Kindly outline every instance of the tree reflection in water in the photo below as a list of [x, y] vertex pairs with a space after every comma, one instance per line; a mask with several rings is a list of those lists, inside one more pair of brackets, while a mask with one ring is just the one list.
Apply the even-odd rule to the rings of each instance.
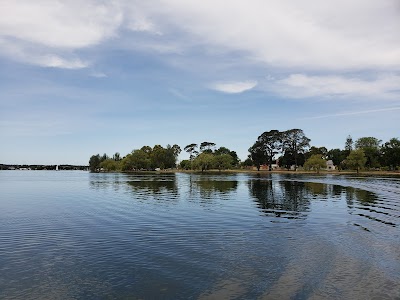
[[248, 185], [250, 194], [253, 197], [261, 211], [267, 215], [292, 219], [305, 218], [309, 207], [310, 197], [311, 193], [306, 187], [305, 182], [287, 181], [277, 181], [256, 179], [248, 181]]
[[217, 197], [223, 198], [228, 194], [236, 191], [238, 185], [237, 181], [230, 180], [230, 181], [210, 179], [205, 179], [201, 178], [200, 180], [192, 182], [193, 186], [192, 185], [193, 190], [198, 192], [203, 199], [211, 199]]
[[143, 198], [146, 197], [152, 197], [155, 199], [169, 200], [178, 199], [179, 195], [179, 191], [175, 173], [162, 175], [140, 176], [141, 177], [136, 176], [130, 177], [126, 182], [135, 197]]

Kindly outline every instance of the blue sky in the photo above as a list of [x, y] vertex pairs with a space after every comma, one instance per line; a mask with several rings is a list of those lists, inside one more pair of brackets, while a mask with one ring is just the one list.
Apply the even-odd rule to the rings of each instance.
[[269, 1], [265, 0], [233, 1], [194, 1], [172, 0], [137, 1], [120, 0], [112, 1], [35, 1], [0, 1], [0, 163], [86, 164], [91, 154], [119, 152], [123, 155], [144, 145], [177, 144], [183, 148], [186, 144], [211, 141], [236, 151], [241, 159], [246, 159], [248, 149], [263, 131], [302, 128], [313, 145], [342, 149], [349, 133], [354, 139], [365, 136], [373, 136], [385, 141], [400, 136], [400, 3], [396, 0], [379, 1], [341, 0], [330, 3], [315, 0], [299, 1]]

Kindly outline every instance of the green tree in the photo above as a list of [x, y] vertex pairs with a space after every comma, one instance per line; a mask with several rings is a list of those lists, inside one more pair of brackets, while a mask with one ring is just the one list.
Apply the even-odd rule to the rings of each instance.
[[299, 159], [299, 154], [304, 154], [304, 153], [309, 146], [310, 139], [305, 136], [304, 132], [300, 129], [292, 129], [290, 130], [284, 131], [282, 135], [283, 145], [283, 150], [289, 154], [293, 156], [295, 168], [296, 171], [299, 162], [298, 157]]
[[180, 168], [186, 170], [192, 169], [191, 168], [191, 161], [189, 160], [182, 160], [180, 163]]
[[270, 131], [262, 133], [258, 138], [258, 142], [262, 145], [263, 150], [269, 166], [269, 171], [273, 170], [272, 169], [272, 163], [275, 155], [278, 154], [282, 147], [283, 140], [282, 139], [283, 134], [280, 131], [276, 130], [270, 130]]
[[214, 155], [212, 163], [212, 165], [220, 171], [226, 169], [228, 169], [232, 167], [232, 163], [233, 159], [231, 155], [229, 154], [221, 154], [217, 155]]
[[342, 150], [337, 148], [336, 149], [332, 149], [328, 151], [327, 156], [328, 159], [332, 161], [335, 166], [340, 166], [343, 161], [345, 160], [349, 153], [348, 154], [346, 150]]
[[[199, 152], [195, 149], [199, 146], [197, 144], [193, 143], [191, 144], [190, 144], [184, 147], [184, 151], [188, 152], [190, 156], [190, 161], [193, 162], [193, 160], [198, 153]], [[190, 167], [193, 168], [193, 166]]]
[[213, 163], [214, 155], [207, 153], [200, 153], [193, 161], [193, 168], [195, 169], [199, 169], [203, 172], [210, 169], [211, 168]]
[[381, 148], [382, 157], [382, 161], [385, 166], [389, 167], [393, 170], [400, 166], [400, 140], [396, 138], [393, 138], [389, 140], [391, 141], [385, 143]]
[[200, 145], [200, 151], [205, 153], [209, 153], [209, 154], [213, 153], [213, 149], [216, 145], [215, 143], [211, 142], [202, 142]]
[[362, 149], [364, 152], [367, 159], [366, 166], [369, 168], [374, 168], [379, 167], [380, 153], [380, 145], [381, 141], [374, 137], [363, 137], [358, 139], [355, 143], [355, 144], [356, 149]]
[[313, 154], [311, 157], [306, 160], [304, 164], [304, 168], [307, 170], [313, 170], [319, 173], [320, 169], [325, 169], [326, 167], [326, 160], [321, 157], [321, 154]]
[[102, 162], [108, 159], [109, 159], [108, 155], [105, 153], [100, 157], [100, 161]]
[[319, 155], [323, 158], [326, 159], [328, 155], [328, 151], [326, 147], [319, 147], [311, 146], [308, 152], [306, 153], [305, 154], [306, 159], [307, 159], [314, 155]]
[[133, 153], [128, 154], [122, 161], [122, 169], [126, 171], [147, 170], [149, 169], [151, 165], [151, 161], [147, 153], [142, 150], [135, 150], [131, 152]]
[[107, 159], [100, 163], [100, 168], [102, 168], [106, 171], [115, 171], [120, 170], [120, 165], [119, 161], [117, 161], [113, 159]]
[[166, 149], [164, 148], [160, 145], [155, 145], [152, 150], [149, 157], [150, 157], [150, 165], [152, 169], [157, 168], [164, 169], [165, 167], [166, 153]]
[[243, 161], [241, 165], [244, 167], [249, 167], [253, 166], [253, 162], [251, 158], [249, 156], [247, 159]]
[[250, 152], [249, 158], [250, 157], [257, 169], [259, 171], [262, 164], [267, 160], [263, 147], [262, 143], [261, 143], [258, 141], [257, 141], [253, 144], [254, 145], [247, 150]]
[[93, 155], [90, 157], [89, 164], [89, 168], [91, 172], [97, 172], [101, 169], [100, 168], [101, 159], [99, 154], [95, 155]]
[[237, 167], [240, 161], [236, 152], [229, 149], [225, 147], [221, 147], [217, 149], [214, 152], [215, 155], [227, 154], [231, 156], [232, 158], [232, 167]]
[[351, 169], [357, 170], [357, 173], [359, 173], [359, 170], [363, 168], [365, 166], [367, 159], [363, 150], [361, 149], [355, 149], [357, 150], [352, 150], [349, 155], [346, 159], [346, 166], [350, 168]]
[[176, 163], [179, 153], [180, 155], [181, 150], [179, 146], [175, 144], [172, 146], [168, 144], [165, 150], [165, 154], [164, 161], [165, 168], [176, 168]]

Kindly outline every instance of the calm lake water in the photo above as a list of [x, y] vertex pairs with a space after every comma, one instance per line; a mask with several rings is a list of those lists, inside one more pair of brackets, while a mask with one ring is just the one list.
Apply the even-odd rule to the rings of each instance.
[[400, 178], [291, 175], [267, 174], [261, 177], [255, 174], [211, 175], [181, 174], [143, 175], [121, 174], [94, 174], [76, 171], [0, 171], [0, 299], [309, 299], [400, 299]]

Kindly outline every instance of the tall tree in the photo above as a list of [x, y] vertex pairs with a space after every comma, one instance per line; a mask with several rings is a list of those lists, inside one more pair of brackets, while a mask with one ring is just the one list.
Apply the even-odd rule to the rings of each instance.
[[366, 166], [369, 168], [374, 168], [379, 167], [380, 153], [380, 146], [381, 140], [378, 139], [374, 137], [363, 137], [358, 139], [355, 143], [356, 150], [357, 149], [362, 149], [364, 152], [367, 159]]
[[258, 171], [260, 170], [260, 166], [265, 162], [267, 158], [266, 158], [263, 146], [259, 141], [257, 141], [253, 144], [254, 145], [247, 150], [250, 152], [250, 153], [249, 157], [251, 158]]
[[305, 136], [304, 132], [300, 129], [293, 129], [283, 132], [283, 147], [284, 151], [289, 153], [293, 155], [295, 166], [295, 170], [297, 170], [298, 162], [298, 158], [299, 154], [304, 154], [304, 153], [309, 147], [309, 143], [311, 140]]
[[[188, 152], [190, 156], [191, 165], [193, 162], [194, 157], [198, 154], [198, 151], [195, 149], [199, 146], [197, 144], [193, 143], [191, 144], [190, 144], [184, 147], [184, 151]], [[193, 168], [193, 166], [190, 167]]]
[[348, 156], [353, 149], [353, 139], [349, 134], [346, 139], [345, 146], [346, 156]]
[[200, 151], [201, 151], [205, 153], [212, 153], [213, 151], [213, 149], [211, 148], [215, 147], [216, 144], [212, 142], [202, 142], [200, 145]]
[[282, 148], [282, 134], [280, 131], [276, 130], [270, 130], [272, 131], [265, 132], [258, 137], [258, 142], [261, 144], [269, 165], [269, 171], [273, 170], [272, 169], [272, 163], [275, 155], [279, 153], [279, 152]]

